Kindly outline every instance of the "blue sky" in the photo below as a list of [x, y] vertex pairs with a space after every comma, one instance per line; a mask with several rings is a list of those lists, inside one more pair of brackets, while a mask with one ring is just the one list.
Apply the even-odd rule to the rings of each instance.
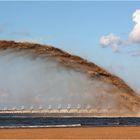
[[127, 82], [135, 89], [140, 92], [140, 73], [139, 75], [140, 67], [140, 57], [132, 57], [131, 52], [135, 52], [140, 51], [140, 44], [134, 45], [135, 44], [120, 46], [120, 53], [114, 53], [110, 47], [102, 48], [99, 41], [102, 36], [112, 33], [119, 36], [124, 39], [128, 38], [128, 35], [131, 31], [134, 25], [132, 18], [132, 14], [136, 11], [134, 10], [140, 9], [140, 2], [88, 2], [74, 2], [69, 2], [0, 2], [0, 39], [15, 40], [20, 40], [35, 41], [47, 44], [50, 44], [68, 51], [74, 54], [79, 55], [89, 60], [94, 62], [99, 65], [123, 78]]

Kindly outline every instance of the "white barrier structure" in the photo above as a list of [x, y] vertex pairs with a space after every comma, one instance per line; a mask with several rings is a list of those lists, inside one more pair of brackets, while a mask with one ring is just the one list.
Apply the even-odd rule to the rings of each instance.
[[52, 108], [52, 106], [50, 104], [48, 107], [49, 114], [51, 112]]
[[58, 106], [58, 111], [60, 112], [62, 107], [60, 103]]
[[39, 108], [40, 112], [42, 112], [43, 108], [40, 104]]
[[67, 112], [69, 112], [71, 108], [71, 104], [68, 104], [67, 107]]
[[30, 111], [33, 112], [34, 108], [33, 104], [32, 106], [31, 104]]
[[50, 117], [63, 116], [85, 116], [89, 117], [94, 116], [94, 117], [103, 116], [117, 115], [120, 117], [120, 114], [124, 114], [122, 115], [123, 117], [125, 113], [126, 114], [128, 113], [122, 110], [118, 112], [115, 111], [117, 110], [109, 109], [110, 110], [102, 108], [98, 109], [93, 108], [89, 105], [85, 106], [86, 107], [81, 107], [80, 103], [79, 105], [78, 103], [77, 107], [74, 107], [72, 109], [71, 104], [69, 104], [65, 107], [61, 107], [63, 106], [60, 104], [56, 107], [58, 108], [52, 108], [52, 107], [50, 104], [46, 109], [41, 106], [37, 107], [39, 108], [34, 108], [33, 104], [31, 107], [25, 109], [24, 106], [22, 106], [19, 108], [14, 107], [10, 109], [6, 107], [5, 108], [0, 110], [0, 114], [4, 113], [7, 114], [15, 114], [15, 115], [19, 114], [23, 114], [23, 116], [27, 114], [31, 114], [29, 116], [33, 114], [33, 116], [46, 116]]
[[59, 113], [57, 112], [62, 113], [68, 113], [66, 112], [73, 113], [79, 113], [86, 112], [84, 113], [89, 112], [94, 112], [95, 110], [101, 112], [99, 111], [101, 110], [92, 108], [90, 107], [92, 106], [88, 105], [82, 108], [80, 104], [79, 104], [75, 107], [71, 107], [71, 104], [69, 104], [65, 107], [64, 107], [60, 104], [58, 104], [57, 108], [53, 107], [50, 105], [49, 104], [48, 108], [43, 107], [45, 108], [43, 108], [41, 105], [37, 108], [36, 106], [36, 108], [32, 105], [28, 108], [25, 109], [24, 105], [23, 107], [22, 105], [19, 109], [19, 107], [15, 108], [17, 107], [10, 108], [12, 109], [5, 107], [4, 108], [0, 110], [1, 113], [1, 111], [6, 112], [4, 111], [8, 112], [6, 111], [13, 112], [28, 113], [42, 113], [40, 112], [44, 113], [42, 112], [47, 113]]
[[77, 106], [77, 112], [79, 112], [81, 108], [81, 105], [79, 103]]
[[6, 108], [5, 106], [3, 110], [5, 111], [8, 110], [7, 106]]
[[86, 108], [88, 112], [90, 112], [91, 106], [88, 104]]
[[24, 106], [21, 106], [21, 110], [23, 114], [24, 108], [25, 110]]

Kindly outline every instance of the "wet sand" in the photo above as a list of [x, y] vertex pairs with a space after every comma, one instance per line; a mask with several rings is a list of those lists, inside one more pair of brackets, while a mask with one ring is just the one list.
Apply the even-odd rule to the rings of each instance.
[[93, 139], [93, 138], [100, 139], [136, 139], [140, 139], [140, 127], [82, 127], [76, 128], [35, 128], [27, 129], [29, 128], [21, 129], [0, 129], [0, 139], [18, 139], [22, 138], [27, 139], [71, 139]]

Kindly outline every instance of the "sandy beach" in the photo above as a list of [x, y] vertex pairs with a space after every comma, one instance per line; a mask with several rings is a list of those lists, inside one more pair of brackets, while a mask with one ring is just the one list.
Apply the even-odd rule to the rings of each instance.
[[78, 128], [37, 128], [27, 129], [29, 128], [21, 129], [0, 129], [0, 139], [18, 139], [22, 138], [27, 139], [94, 139], [92, 138], [99, 139], [121, 139], [140, 139], [140, 127], [86, 127], [80, 128], [76, 127]]

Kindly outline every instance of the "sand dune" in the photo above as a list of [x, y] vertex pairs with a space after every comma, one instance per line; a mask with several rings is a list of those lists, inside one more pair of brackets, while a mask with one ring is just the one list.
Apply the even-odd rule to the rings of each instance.
[[114, 112], [113, 116], [119, 116], [118, 112], [125, 112], [120, 114], [120, 116], [139, 116], [140, 102], [140, 96], [121, 79], [115, 75], [111, 74], [102, 68], [93, 63], [86, 60], [78, 56], [72, 55], [64, 51], [59, 49], [52, 46], [43, 45], [30, 43], [23, 43], [11, 41], [0, 41], [0, 54], [1, 62], [0, 60], [1, 70], [0, 68], [1, 86], [0, 93], [2, 97], [1, 102], [11, 105], [17, 105], [17, 107], [21, 105], [32, 105], [32, 104], [37, 106], [41, 104], [46, 107], [46, 103], [53, 104], [57, 105], [60, 104], [64, 107], [70, 103], [76, 107], [77, 104], [80, 104], [85, 107], [87, 104], [91, 104], [91, 107], [95, 109], [107, 110], [106, 116], [112, 115], [112, 110], [115, 110], [116, 114]]

